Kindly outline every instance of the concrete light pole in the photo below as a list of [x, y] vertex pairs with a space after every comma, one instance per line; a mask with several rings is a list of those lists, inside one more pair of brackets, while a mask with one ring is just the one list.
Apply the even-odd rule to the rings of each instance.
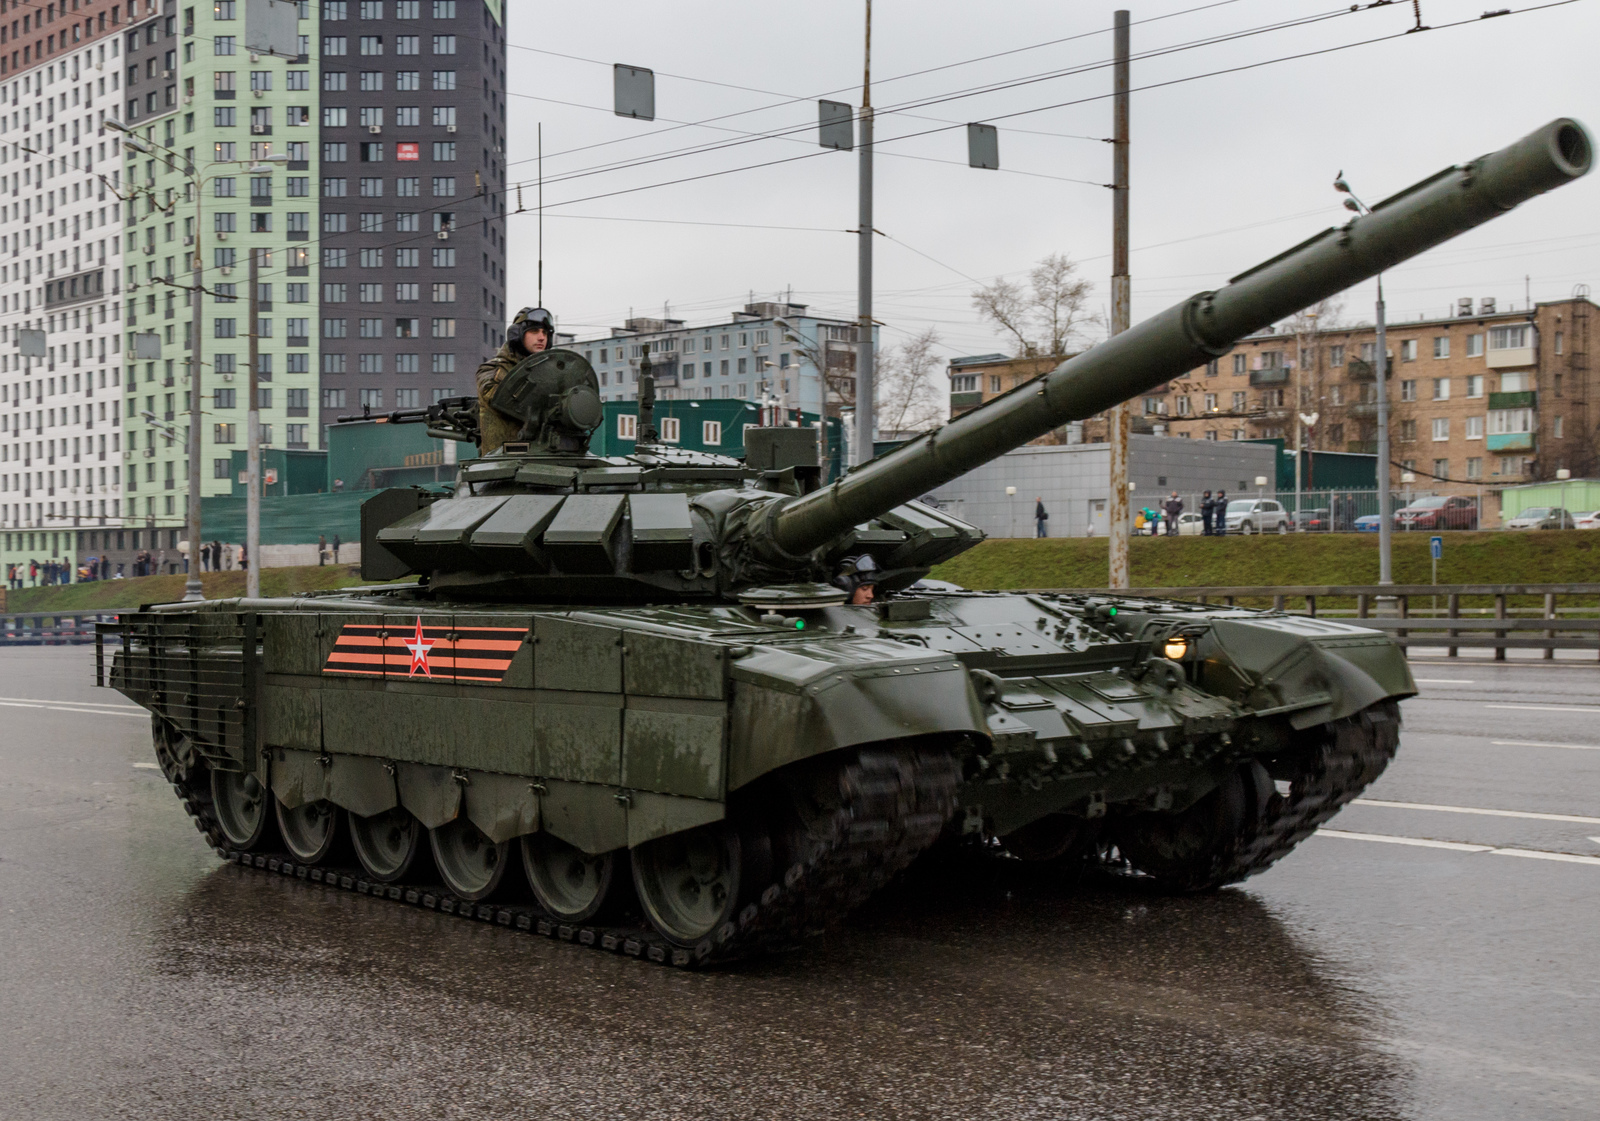
[[[1379, 585], [1392, 585], [1392, 534], [1389, 480], [1390, 460], [1386, 385], [1387, 369], [1385, 306], [1382, 287], [1382, 273], [1377, 275], [1375, 380], [1377, 401], [1377, 474], [1379, 509]], [[1341, 170], [1334, 183], [1335, 190], [1347, 195], [1344, 206], [1359, 215], [1371, 214], [1370, 208], [1354, 195]]]
[[872, 459], [875, 436], [874, 359], [872, 302], [873, 179], [873, 114], [870, 99], [871, 0], [865, 0], [865, 43], [862, 102], [859, 133], [858, 300], [856, 395], [856, 440], [851, 459], [855, 466]]
[[[1115, 336], [1131, 326], [1131, 285], [1128, 242], [1129, 233], [1128, 188], [1130, 14], [1126, 9], [1114, 12], [1113, 256], [1110, 333]], [[1130, 586], [1129, 553], [1130, 518], [1128, 494], [1129, 406], [1121, 402], [1109, 411], [1110, 460], [1108, 546], [1109, 560], [1108, 587], [1123, 590]]]

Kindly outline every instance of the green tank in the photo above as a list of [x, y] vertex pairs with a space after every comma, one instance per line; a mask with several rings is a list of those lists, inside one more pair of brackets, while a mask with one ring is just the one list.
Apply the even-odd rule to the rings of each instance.
[[[1069, 360], [1050, 373], [821, 487], [814, 429], [749, 429], [742, 460], [676, 449], [654, 429], [650, 377], [642, 377], [637, 450], [626, 458], [589, 455], [589, 436], [602, 417], [594, 373], [580, 355], [560, 349], [527, 358], [498, 387], [497, 408], [524, 423], [518, 441], [462, 465], [447, 492], [380, 491], [363, 508], [362, 565], [368, 579], [416, 581], [299, 598], [157, 604], [102, 630], [118, 638], [109, 683], [153, 713], [155, 758], [216, 853], [240, 865], [678, 965], [704, 965], [784, 946], [839, 919], [942, 838], [968, 838], [1026, 861], [1066, 864], [1098, 859], [1174, 892], [1208, 891], [1255, 874], [1282, 857], [1380, 775], [1399, 745], [1399, 701], [1416, 691], [1402, 651], [1379, 633], [1323, 619], [1114, 596], [961, 592], [918, 586], [930, 567], [978, 543], [982, 534], [917, 496], [1066, 422], [1091, 416], [1226, 353], [1235, 341], [1588, 171], [1592, 144], [1579, 124], [1559, 119], [1505, 149], [1433, 176], [1334, 228]], [[426, 422], [437, 435], [473, 437], [477, 403], [464, 398], [389, 420]], [[867, 571], [876, 573], [876, 602], [849, 603]]]

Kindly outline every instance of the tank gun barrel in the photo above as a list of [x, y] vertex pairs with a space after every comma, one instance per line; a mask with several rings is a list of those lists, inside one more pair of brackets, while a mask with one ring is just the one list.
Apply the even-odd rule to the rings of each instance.
[[1068, 422], [1088, 418], [1227, 353], [1238, 340], [1371, 277], [1514, 208], [1522, 202], [1588, 173], [1594, 149], [1588, 132], [1575, 121], [1561, 117], [1508, 146], [1465, 165], [1447, 168], [1392, 196], [1342, 227], [1331, 228], [1235, 277], [1221, 290], [1201, 293], [1076, 356], [1040, 378], [866, 464], [824, 489], [768, 507], [764, 532], [783, 553], [800, 556], [858, 525], [961, 475]]

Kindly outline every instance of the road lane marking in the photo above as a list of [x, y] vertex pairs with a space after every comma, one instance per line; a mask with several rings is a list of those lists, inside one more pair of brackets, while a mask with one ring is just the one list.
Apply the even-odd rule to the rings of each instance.
[[1414, 678], [1414, 681], [1420, 684], [1475, 684], [1475, 681], [1471, 679], [1446, 679]]
[[1484, 705], [1485, 708], [1494, 709], [1528, 711], [1581, 713], [1600, 713], [1600, 708], [1563, 705], [1543, 705], [1501, 704], [1489, 703]]
[[1373, 834], [1321, 828], [1317, 830], [1317, 835], [1341, 839], [1358, 840], [1433, 848], [1476, 853], [1493, 851], [1493, 846], [1470, 844], [1377, 834]]
[[1491, 745], [1502, 746], [1524, 746], [1584, 750], [1600, 750], [1600, 745], [1585, 745], [1562, 743], [1556, 743], [1536, 741], [1507, 741], [1491, 740]]
[[1600, 836], [1591, 836], [1587, 839], [1597, 844], [1600, 844]]
[[1351, 804], [1377, 807], [1455, 813], [1476, 815], [1600, 825], [1600, 817], [1593, 817], [1523, 811], [1500, 810], [1368, 799], [1356, 799]]
[[133, 769], [160, 770], [159, 764], [150, 762], [136, 762], [132, 764]]
[[1316, 831], [1316, 835], [1333, 838], [1439, 849], [1451, 851], [1507, 856], [1600, 866], [1600, 857], [1595, 857], [1548, 851], [1510, 848], [1389, 835], [1362, 833], [1323, 828]]
[[20, 702], [45, 705], [50, 704], [69, 704], [83, 707], [125, 709], [144, 711], [141, 707], [120, 702], [101, 702], [73, 701], [54, 698], [38, 698], [0, 697], [0, 702]]

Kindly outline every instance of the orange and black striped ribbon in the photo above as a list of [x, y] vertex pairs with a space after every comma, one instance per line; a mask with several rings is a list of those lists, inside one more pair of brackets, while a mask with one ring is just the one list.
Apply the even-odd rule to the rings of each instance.
[[398, 623], [345, 623], [323, 669], [324, 673], [449, 682], [500, 683], [529, 630], [525, 627], [455, 626], [447, 623], [421, 626], [422, 639], [431, 644], [426, 651], [426, 669], [418, 666], [407, 643], [414, 643], [417, 626]]

